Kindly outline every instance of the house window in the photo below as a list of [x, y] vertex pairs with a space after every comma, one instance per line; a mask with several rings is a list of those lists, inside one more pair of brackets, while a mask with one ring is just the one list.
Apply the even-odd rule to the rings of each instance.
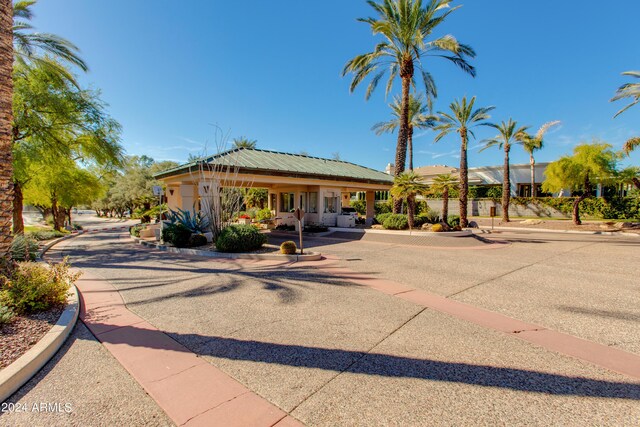
[[324, 200], [324, 213], [336, 213], [337, 211], [337, 198], [335, 197], [325, 197]]
[[303, 211], [307, 212], [307, 193], [305, 192], [301, 192], [300, 195], [299, 205], [298, 205]]
[[316, 192], [312, 192], [308, 193], [308, 212], [311, 213], [317, 213], [318, 211], [317, 205], [318, 199], [318, 193]]
[[295, 202], [295, 197], [294, 193], [281, 193], [281, 207], [280, 211], [283, 212], [291, 212], [295, 210], [294, 204]]

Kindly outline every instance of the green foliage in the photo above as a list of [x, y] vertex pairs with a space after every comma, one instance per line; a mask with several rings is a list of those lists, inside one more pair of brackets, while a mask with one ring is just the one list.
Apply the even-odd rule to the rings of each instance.
[[497, 186], [491, 186], [486, 192], [486, 196], [496, 202], [501, 200], [503, 190], [501, 187]]
[[183, 210], [177, 207], [177, 211], [171, 210], [168, 216], [169, 221], [174, 224], [180, 224], [193, 233], [197, 234], [207, 232], [209, 229], [209, 222], [202, 212], [198, 212], [194, 214], [189, 210]]
[[24, 235], [18, 235], [13, 238], [10, 249], [11, 258], [15, 261], [35, 261], [37, 257], [38, 253], [38, 245], [35, 239], [29, 237]]
[[421, 218], [422, 224], [427, 223], [433, 224], [441, 222], [440, 221], [440, 217], [437, 212], [433, 211], [429, 211], [419, 215], [417, 218]]
[[140, 233], [145, 227], [145, 225], [143, 224], [137, 224], [133, 226], [131, 226], [129, 230], [131, 235], [135, 237], [140, 237]]
[[162, 239], [166, 242], [171, 244], [179, 248], [183, 248], [189, 246], [190, 240], [192, 234], [191, 230], [181, 223], [171, 223], [163, 226], [162, 233]]
[[239, 252], [249, 252], [254, 251], [262, 247], [267, 241], [267, 236], [261, 233], [254, 227], [250, 225], [231, 225], [223, 230], [216, 241], [216, 247], [219, 252], [230, 252], [234, 253]]
[[392, 215], [392, 213], [390, 212], [387, 212], [376, 215], [375, 218], [374, 216], [376, 222], [379, 224], [384, 224], [384, 222], [388, 217]]
[[364, 200], [351, 200], [350, 205], [350, 206], [354, 208], [358, 214], [363, 216], [366, 215], [366, 201]]
[[1, 301], [0, 304], [0, 325], [7, 324], [12, 322], [15, 316], [15, 312], [9, 307], [5, 305], [3, 305]]
[[[586, 199], [581, 202], [581, 210], [584, 215], [591, 218], [602, 219], [612, 219], [629, 220], [640, 219], [640, 198], [636, 197], [629, 197], [621, 198], [617, 197], [610, 200], [603, 198], [590, 198]], [[572, 212], [575, 199], [574, 197], [560, 197], [558, 198], [551, 197], [547, 198], [537, 198], [532, 200], [528, 198], [522, 198], [522, 203], [534, 203], [550, 207], [569, 216]]]
[[203, 246], [207, 244], [207, 237], [202, 234], [194, 234], [190, 236], [189, 245], [191, 247], [198, 247]]
[[393, 201], [391, 200], [387, 200], [387, 201], [375, 203], [374, 208], [374, 213], [376, 217], [381, 214], [390, 213], [392, 213], [393, 207]]
[[296, 254], [297, 250], [296, 242], [292, 241], [284, 241], [280, 246], [280, 250], [282, 254]]
[[38, 230], [34, 231], [25, 233], [26, 237], [34, 239], [38, 241], [52, 240], [53, 239], [65, 236], [67, 233], [61, 231], [53, 230]]
[[11, 308], [20, 314], [37, 312], [46, 310], [56, 305], [60, 305], [66, 302], [68, 291], [70, 284], [78, 278], [80, 274], [69, 272], [69, 265], [66, 260], [60, 263], [48, 265], [32, 262], [23, 262], [18, 264], [9, 277], [3, 277], [3, 286]]
[[251, 188], [246, 192], [245, 199], [244, 198], [247, 208], [257, 207], [258, 208], [264, 208], [268, 201], [268, 190], [264, 188]]
[[450, 227], [455, 227], [460, 225], [460, 216], [458, 215], [449, 215], [447, 219], [447, 223], [448, 223]]
[[394, 178], [394, 184], [389, 192], [395, 197], [405, 199], [408, 197], [413, 197], [427, 193], [428, 187], [424, 182], [422, 177], [413, 172], [404, 172]]
[[385, 218], [382, 224], [385, 229], [396, 230], [403, 230], [408, 228], [408, 222], [407, 215], [401, 214], [391, 214]]
[[434, 232], [443, 232], [444, 230], [442, 224], [438, 223], [437, 224], [433, 224], [431, 227], [431, 231]]
[[272, 218], [272, 212], [269, 208], [265, 208], [258, 211], [255, 216], [256, 220], [261, 221], [267, 220]]

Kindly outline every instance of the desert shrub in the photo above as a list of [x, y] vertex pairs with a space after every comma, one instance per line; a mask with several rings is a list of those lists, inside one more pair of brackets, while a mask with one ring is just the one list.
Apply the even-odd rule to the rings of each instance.
[[15, 316], [15, 312], [9, 307], [0, 303], [0, 325], [9, 323], [13, 320]]
[[164, 226], [162, 230], [162, 238], [165, 242], [170, 243], [176, 247], [180, 248], [189, 246], [189, 244], [192, 233], [187, 227], [180, 223], [172, 223]]
[[297, 247], [294, 241], [284, 241], [280, 246], [280, 250], [282, 254], [296, 254], [297, 250]]
[[366, 201], [364, 200], [353, 200], [350, 202], [350, 206], [354, 208], [359, 215], [366, 215]]
[[262, 221], [267, 220], [272, 218], [272, 212], [269, 208], [265, 208], [256, 212], [255, 219], [259, 221]]
[[385, 229], [396, 230], [402, 230], [408, 228], [408, 220], [406, 215], [402, 214], [391, 214], [386, 218], [382, 224]]
[[376, 222], [379, 224], [384, 224], [384, 222], [388, 217], [392, 215], [391, 211], [386, 213], [383, 213], [379, 214], [374, 217]]
[[382, 202], [378, 202], [374, 204], [374, 213], [376, 216], [382, 214], [388, 213], [392, 213], [393, 207], [393, 203], [391, 199], [390, 200]]
[[442, 224], [436, 223], [438, 224], [433, 224], [431, 227], [431, 231], [434, 232], [443, 232], [444, 230]]
[[454, 227], [460, 225], [460, 216], [458, 215], [449, 215], [447, 219], [447, 224], [448, 222], [449, 226]]
[[136, 237], [140, 237], [140, 233], [145, 227], [145, 225], [141, 224], [136, 224], [138, 225], [131, 226], [129, 230], [131, 235]]
[[66, 303], [68, 290], [71, 283], [76, 280], [79, 274], [69, 272], [69, 265], [65, 259], [62, 263], [48, 265], [40, 263], [30, 262], [19, 263], [10, 276], [6, 278], [4, 286], [10, 306], [19, 314], [30, 313], [47, 310], [53, 306]]
[[222, 252], [249, 252], [259, 249], [267, 241], [267, 237], [261, 233], [254, 227], [250, 225], [231, 225], [223, 230], [216, 241], [216, 249]]
[[440, 222], [440, 218], [438, 213], [435, 211], [430, 210], [426, 213], [419, 215], [424, 218], [424, 223], [426, 223], [435, 224]]
[[203, 246], [207, 244], [207, 237], [202, 234], [193, 234], [190, 236], [189, 245], [191, 247], [198, 247]]
[[419, 200], [417, 201], [416, 202], [416, 209], [415, 211], [417, 215], [415, 216], [420, 215], [426, 213], [430, 211], [430, 208], [426, 200]]
[[36, 260], [38, 252], [38, 245], [36, 240], [24, 235], [20, 234], [15, 236], [11, 243], [10, 250], [11, 258], [15, 261], [32, 261]]
[[67, 235], [63, 232], [54, 230], [39, 230], [36, 231], [25, 233], [26, 236], [34, 239], [38, 241], [51, 240], [57, 238]]
[[206, 216], [201, 212], [193, 213], [189, 210], [183, 210], [179, 208], [175, 211], [170, 209], [168, 215], [169, 221], [173, 224], [179, 224], [188, 230], [192, 233], [200, 234], [208, 231], [210, 224]]

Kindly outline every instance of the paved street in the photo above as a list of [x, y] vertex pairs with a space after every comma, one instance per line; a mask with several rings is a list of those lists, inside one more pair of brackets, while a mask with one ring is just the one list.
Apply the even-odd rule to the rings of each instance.
[[[125, 233], [109, 232], [79, 236], [57, 249], [58, 254], [70, 255], [73, 265], [106, 279], [120, 291], [130, 310], [306, 425], [635, 425], [640, 419], [640, 381], [478, 325], [357, 284], [307, 264], [219, 260], [174, 255], [135, 246]], [[597, 236], [499, 233], [486, 237], [501, 242], [491, 244], [474, 239], [459, 245], [433, 241], [418, 245], [318, 238], [307, 239], [307, 248], [338, 256], [342, 267], [438, 294], [593, 341], [640, 354], [638, 281], [633, 279], [640, 256], [640, 239]], [[97, 408], [83, 405], [83, 399], [72, 386], [49, 392], [50, 376], [60, 376], [74, 367], [68, 360], [79, 345], [97, 343], [80, 327], [68, 350], [51, 363], [44, 379], [34, 381], [11, 400], [24, 402], [47, 397], [71, 402], [79, 412], [76, 421]], [[130, 419], [129, 425], [166, 422], [153, 404], [145, 403], [146, 412]], [[86, 353], [85, 365], [95, 364], [107, 371], [118, 371], [115, 360], [95, 351]], [[130, 402], [144, 402], [148, 397], [135, 383], [123, 381], [121, 387]], [[111, 395], [107, 388], [95, 384], [95, 376], [77, 378], [78, 389], [92, 383], [98, 396]], [[0, 424], [12, 425], [27, 420], [37, 426], [38, 417], [0, 416]], [[100, 423], [118, 424], [117, 416], [106, 410]], [[54, 415], [45, 420], [50, 425], [70, 419]], [[272, 243], [288, 237], [273, 237]]]

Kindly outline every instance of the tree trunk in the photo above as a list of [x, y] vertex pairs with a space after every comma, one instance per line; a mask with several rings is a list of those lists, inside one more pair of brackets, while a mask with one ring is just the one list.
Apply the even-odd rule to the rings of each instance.
[[532, 153], [531, 155], [530, 153], [530, 162], [531, 172], [530, 170], [531, 176], [531, 198], [536, 198], [537, 196], [537, 190], [535, 180], [535, 160]]
[[17, 182], [14, 182], [14, 189], [13, 212], [13, 231], [14, 235], [23, 234], [24, 232], [23, 209], [23, 196], [21, 184]]
[[413, 171], [413, 145], [412, 141], [413, 137], [413, 128], [411, 125], [408, 132], [407, 147], [408, 155], [407, 153], [408, 161], [408, 169], [409, 171]]
[[503, 183], [502, 206], [502, 212], [503, 210], [502, 219], [503, 222], [510, 222], [509, 216], [510, 190], [510, 166], [509, 161], [510, 145], [505, 143], [504, 149], [505, 153], [503, 173]]
[[446, 222], [447, 222], [448, 216], [448, 210], [449, 192], [449, 188], [445, 187], [443, 191], [442, 214], [442, 220]]
[[[395, 164], [395, 169], [394, 176], [399, 176], [405, 171], [405, 167], [407, 151], [407, 143], [409, 131], [409, 102], [410, 86], [413, 75], [413, 63], [411, 60], [403, 61], [400, 72], [402, 80], [402, 104], [400, 120], [400, 124], [396, 149]], [[400, 213], [402, 208], [402, 198], [394, 198], [393, 213]]]
[[13, 2], [9, 0], [0, 0], [0, 258], [8, 257], [12, 237], [11, 230], [13, 213], [12, 148], [12, 132], [13, 112], [12, 108], [13, 94], [13, 82], [12, 78], [13, 66]]
[[592, 192], [592, 188], [590, 180], [589, 175], [586, 175], [584, 183], [584, 190], [583, 194], [574, 201], [573, 207], [572, 218], [575, 225], [581, 225], [581, 222], [579, 214], [579, 204], [585, 199], [591, 196]]
[[636, 188], [636, 189], [640, 189], [640, 179], [639, 179], [635, 177], [631, 179], [633, 180], [632, 181]]
[[407, 215], [408, 223], [410, 230], [413, 229], [414, 225], [415, 200], [415, 196], [412, 195], [407, 197]]
[[[460, 130], [461, 141], [460, 164], [459, 202], [460, 226], [463, 227], [467, 227], [468, 225], [467, 211], [468, 207], [468, 175], [467, 152], [468, 136], [467, 129], [463, 127]], [[445, 222], [446, 218], [444, 218]]]
[[65, 214], [64, 213], [64, 209], [58, 205], [57, 197], [53, 196], [51, 200], [51, 207], [52, 205], [51, 211], [53, 218], [53, 226], [55, 231], [61, 231], [63, 227], [64, 223]]

